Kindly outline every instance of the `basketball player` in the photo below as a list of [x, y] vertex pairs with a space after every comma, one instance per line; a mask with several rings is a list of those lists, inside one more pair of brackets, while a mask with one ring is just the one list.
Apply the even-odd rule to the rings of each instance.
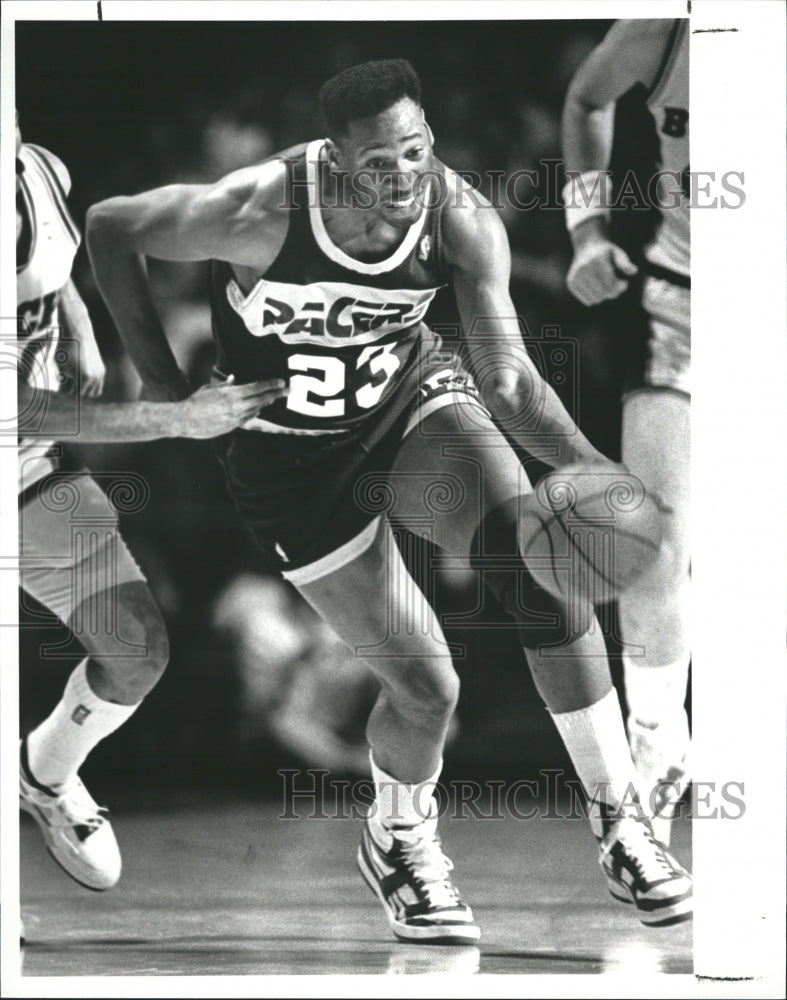
[[[121, 857], [111, 825], [76, 774], [95, 745], [125, 722], [156, 683], [167, 663], [168, 645], [164, 623], [142, 575], [118, 532], [116, 511], [90, 475], [58, 472], [56, 438], [65, 433], [72, 441], [134, 441], [173, 436], [208, 437], [231, 431], [284, 392], [281, 382], [205, 388], [179, 403], [107, 403], [93, 397], [101, 391], [104, 373], [88, 313], [69, 275], [80, 238], [65, 201], [71, 182], [62, 161], [41, 147], [23, 143], [16, 127], [17, 336], [19, 428], [19, 545], [21, 586], [69, 626], [87, 654], [69, 677], [63, 696], [53, 712], [21, 742], [20, 805], [36, 819], [52, 856], [73, 879], [92, 890], [112, 888], [121, 875]], [[79, 350], [71, 352], [75, 382], [84, 395], [59, 392], [67, 340], [60, 335], [61, 323]], [[93, 519], [93, 530], [77, 530]]]
[[[690, 256], [688, 199], [689, 141], [689, 21], [685, 20], [619, 20], [580, 68], [569, 89], [563, 117], [563, 139], [566, 170], [579, 174], [566, 185], [567, 218], [575, 253], [567, 284], [579, 300], [589, 306], [620, 295], [632, 279], [641, 281], [643, 306], [648, 316], [650, 338], [644, 368], [632, 374], [623, 400], [622, 456], [626, 467], [659, 493], [676, 514], [665, 525], [667, 536], [658, 561], [619, 598], [621, 629], [625, 646], [624, 669], [630, 745], [648, 799], [653, 791], [660, 837], [668, 843], [670, 818], [689, 779], [689, 727], [684, 707], [690, 656], [687, 603], [689, 577], [690, 385]], [[610, 193], [609, 166], [616, 100], [637, 85], [643, 85], [660, 144], [659, 218], [656, 233], [636, 263], [610, 238]]]
[[[515, 453], [491, 420], [487, 404], [523, 446], [555, 445], [555, 464], [605, 461], [585, 440], [528, 358], [508, 290], [510, 253], [502, 222], [488, 204], [479, 208], [461, 179], [435, 157], [416, 74], [406, 60], [384, 60], [350, 68], [323, 85], [320, 102], [332, 138], [309, 142], [208, 186], [176, 185], [100, 203], [88, 213], [88, 245], [97, 281], [150, 394], [166, 399], [184, 390], [146, 281], [140, 257], [213, 260], [211, 292], [218, 378], [283, 377], [290, 392], [254, 423], [264, 434], [234, 433], [223, 456], [230, 490], [263, 549], [278, 553], [283, 574], [357, 655], [365, 658], [382, 685], [367, 727], [376, 800], [364, 827], [358, 858], [362, 874], [382, 903], [397, 938], [413, 942], [473, 943], [481, 932], [448, 875], [452, 867], [437, 839], [434, 788], [459, 684], [437, 619], [405, 569], [385, 513], [416, 532], [428, 525], [432, 541], [451, 553], [514, 560], [516, 572], [487, 566], [483, 578], [518, 624], [541, 691], [594, 803], [593, 820], [610, 889], [650, 924], [687, 919], [691, 909], [691, 879], [654, 839], [649, 821], [621, 808], [635, 776], [600, 634], [586, 600], [579, 618], [535, 583], [518, 554], [516, 514], [531, 488]], [[438, 287], [452, 284], [484, 395], [422, 320]]]

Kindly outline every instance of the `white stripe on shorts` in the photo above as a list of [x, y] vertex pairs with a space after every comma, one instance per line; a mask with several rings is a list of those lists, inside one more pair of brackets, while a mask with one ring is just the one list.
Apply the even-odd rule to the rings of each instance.
[[305, 566], [282, 572], [283, 577], [297, 587], [313, 582], [345, 566], [368, 550], [375, 541], [382, 517], [378, 516], [357, 535], [327, 555]]

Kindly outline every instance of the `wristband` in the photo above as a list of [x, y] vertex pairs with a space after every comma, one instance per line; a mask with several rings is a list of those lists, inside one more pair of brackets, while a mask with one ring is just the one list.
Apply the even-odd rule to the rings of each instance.
[[569, 232], [591, 217], [598, 216], [609, 217], [609, 206], [612, 200], [612, 181], [609, 171], [589, 170], [570, 177], [563, 189], [562, 193], [565, 209], [566, 225]]

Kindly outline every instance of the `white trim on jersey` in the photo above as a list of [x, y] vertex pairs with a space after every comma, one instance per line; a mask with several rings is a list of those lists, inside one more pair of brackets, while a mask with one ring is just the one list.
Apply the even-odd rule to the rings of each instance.
[[[50, 197], [58, 212], [62, 224], [66, 232], [78, 247], [81, 241], [80, 233], [70, 214], [67, 203], [67, 193], [62, 178], [56, 170], [44, 149], [30, 144], [25, 144], [19, 154], [25, 151], [28, 155], [28, 163], [31, 159], [36, 165], [44, 181]], [[60, 163], [61, 168], [65, 171], [65, 167]]]
[[424, 207], [418, 220], [411, 225], [403, 241], [391, 257], [379, 262], [367, 263], [355, 259], [344, 253], [331, 239], [327, 232], [320, 209], [319, 185], [320, 177], [319, 165], [320, 157], [325, 141], [317, 139], [307, 145], [306, 156], [307, 182], [315, 195], [309, 204], [309, 213], [313, 234], [320, 249], [330, 260], [346, 268], [362, 274], [375, 275], [390, 272], [403, 263], [414, 248], [423, 230], [427, 216], [427, 208]]
[[16, 270], [17, 275], [21, 274], [30, 264], [34, 257], [36, 249], [38, 234], [38, 225], [34, 201], [23, 174], [20, 179], [20, 191], [25, 204], [27, 216], [27, 222], [30, 228], [30, 243], [26, 260], [21, 263], [17, 263]]
[[[58, 299], [61, 290], [69, 279], [75, 254], [80, 242], [79, 232], [68, 211], [63, 181], [68, 179], [65, 167], [56, 158], [39, 147], [23, 144], [19, 152], [24, 168], [19, 180], [31, 229], [32, 241], [27, 260], [17, 267], [16, 281], [17, 301], [17, 365], [23, 378], [32, 386], [56, 392], [60, 387], [57, 349], [60, 338]], [[19, 490], [24, 489], [57, 466], [50, 451], [54, 443], [53, 439], [21, 435], [18, 446]]]
[[49, 169], [53, 171], [56, 176], [65, 198], [69, 195], [71, 187], [71, 180], [70, 175], [63, 161], [53, 153], [41, 146], [31, 143], [24, 143], [24, 147], [37, 153], [46, 163]]

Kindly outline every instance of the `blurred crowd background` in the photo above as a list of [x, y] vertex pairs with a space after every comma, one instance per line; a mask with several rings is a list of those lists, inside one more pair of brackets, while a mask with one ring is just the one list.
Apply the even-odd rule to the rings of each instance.
[[[610, 26], [608, 21], [153, 23], [16, 23], [16, 102], [24, 138], [53, 150], [71, 170], [71, 212], [83, 231], [86, 208], [100, 199], [173, 182], [209, 182], [292, 144], [325, 134], [314, 100], [321, 82], [345, 67], [374, 58], [409, 57], [422, 79], [424, 104], [441, 160], [458, 170], [512, 174], [560, 158], [559, 126], [562, 103], [573, 72]], [[172, 659], [167, 674], [139, 713], [92, 756], [83, 773], [114, 802], [120, 788], [145, 803], [162, 794], [273, 792], [278, 767], [326, 767], [336, 774], [366, 774], [364, 722], [375, 696], [375, 684], [290, 588], [272, 575], [236, 516], [209, 442], [165, 441], [135, 446], [69, 448], [69, 461], [112, 475], [132, 471], [148, 481], [151, 496], [145, 508], [123, 519], [123, 532], [163, 611], [171, 633]], [[588, 312], [577, 305], [564, 289], [570, 253], [561, 210], [502, 208], [513, 251], [512, 296], [541, 362], [540, 337], [548, 329], [569, 344], [564, 371], [544, 370], [587, 435], [611, 457], [618, 457], [622, 340], [627, 334], [621, 303]], [[447, 627], [464, 688], [446, 761], [447, 778], [535, 774], [540, 767], [569, 766], [510, 630], [479, 627], [494, 621], [494, 608], [472, 627]], [[207, 380], [212, 358], [205, 264], [150, 264], [157, 302], [177, 357], [196, 385]], [[66, 634], [27, 599], [22, 608], [22, 727], [28, 730], [53, 706], [79, 653], [63, 643]], [[139, 383], [98, 294], [83, 246], [73, 274], [91, 313], [108, 371], [106, 395], [115, 399], [133, 399]], [[460, 571], [437, 575], [432, 595], [440, 612], [460, 614], [476, 602], [473, 576]], [[442, 292], [429, 319], [447, 329], [457, 322], [452, 296]], [[412, 538], [404, 546], [415, 564], [431, 552]], [[635, 130], [622, 132], [636, 148]]]

